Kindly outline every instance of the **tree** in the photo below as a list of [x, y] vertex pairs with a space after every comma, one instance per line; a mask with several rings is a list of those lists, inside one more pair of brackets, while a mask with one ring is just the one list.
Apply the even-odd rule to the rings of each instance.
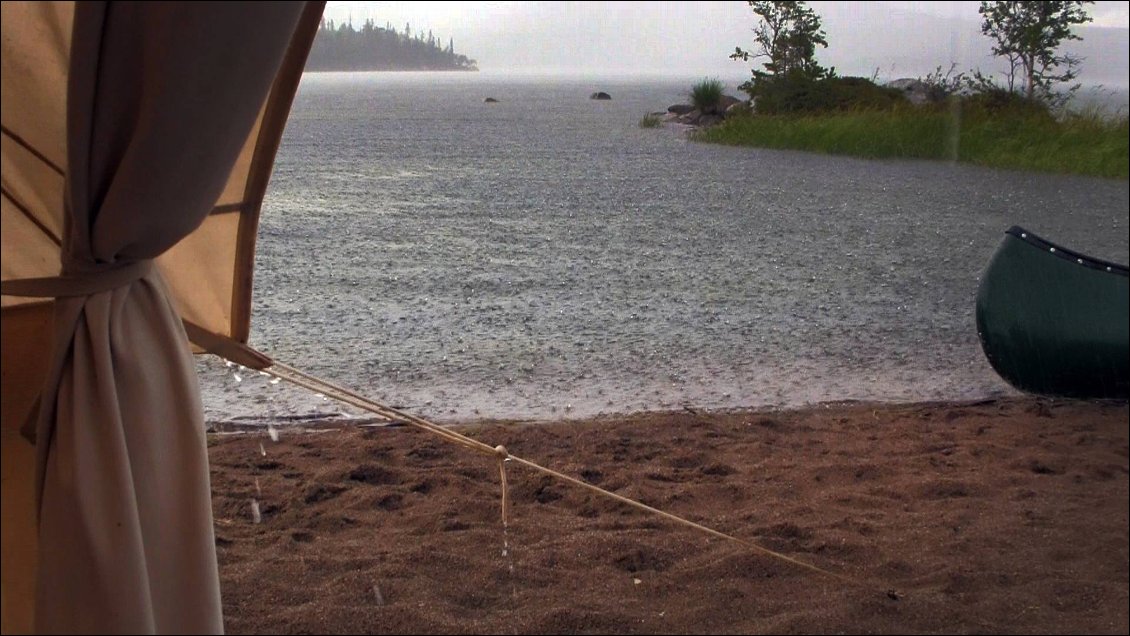
[[[982, 1], [979, 10], [982, 19], [981, 32], [994, 40], [993, 54], [1006, 59], [1009, 65], [1006, 75], [1008, 92], [1022, 92], [1028, 99], [1050, 103], [1058, 101], [1053, 90], [1054, 85], [1071, 81], [1076, 78], [1080, 59], [1069, 54], [1057, 55], [1056, 51], [1064, 40], [1082, 40], [1072, 30], [1073, 26], [1092, 21], [1085, 11], [1083, 6], [1094, 2], [1072, 1]], [[1068, 95], [1080, 86], [1076, 85], [1067, 90]]]
[[475, 60], [454, 53], [453, 42], [450, 38], [446, 49], [442, 48], [439, 39], [429, 30], [426, 43], [423, 39], [423, 29], [414, 37], [410, 37], [410, 25], [405, 25], [405, 33], [401, 34], [394, 30], [388, 22], [384, 28], [376, 26], [373, 20], [365, 20], [360, 30], [355, 29], [351, 22], [337, 24], [332, 20], [323, 19], [307, 60], [306, 69], [312, 71], [334, 70], [339, 71], [382, 70], [477, 70]]
[[816, 46], [828, 47], [818, 15], [801, 1], [761, 1], [749, 0], [750, 8], [761, 18], [758, 27], [754, 30], [757, 49], [753, 51], [746, 51], [737, 46], [730, 59], [746, 61], [759, 58], [768, 58], [763, 64], [765, 71], [753, 70], [753, 83], [768, 77], [786, 77], [799, 76], [814, 80], [827, 76], [829, 72], [821, 67], [815, 59]]

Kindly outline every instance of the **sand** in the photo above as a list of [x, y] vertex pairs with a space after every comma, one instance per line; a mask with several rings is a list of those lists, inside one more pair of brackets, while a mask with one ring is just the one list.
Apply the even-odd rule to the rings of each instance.
[[[656, 413], [565, 422], [485, 422], [458, 426], [459, 430], [512, 453], [826, 570], [834, 576], [799, 567], [509, 464], [510, 520], [502, 527], [498, 463], [410, 427], [326, 427], [310, 433], [283, 429], [277, 443], [264, 432], [210, 435], [216, 533], [226, 626], [229, 633], [1049, 633], [1128, 633], [1128, 408], [1126, 404], [1012, 398], [971, 403], [893, 405], [837, 404], [786, 412]], [[251, 500], [258, 503], [260, 523], [253, 520]]]

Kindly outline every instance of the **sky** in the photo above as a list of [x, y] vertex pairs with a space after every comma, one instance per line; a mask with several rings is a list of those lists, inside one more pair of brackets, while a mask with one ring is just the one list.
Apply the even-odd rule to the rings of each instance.
[[[757, 18], [744, 0], [715, 2], [328, 2], [324, 16], [339, 21], [351, 19], [358, 25], [369, 17], [383, 26], [387, 21], [401, 32], [408, 23], [414, 32], [431, 30], [442, 42], [452, 37], [456, 51], [478, 61], [483, 73], [510, 72], [585, 74], [706, 76], [740, 81], [748, 77], [752, 64], [728, 59], [736, 46], [751, 48]], [[830, 45], [816, 55], [823, 66], [834, 66], [840, 74], [890, 79], [921, 76], [956, 63], [959, 70], [980, 69], [991, 73], [1003, 67], [990, 53], [991, 41], [979, 33], [978, 1], [898, 2], [813, 2], [808, 3], [820, 16]], [[1084, 41], [1066, 43], [1062, 50], [1083, 56], [1082, 81], [1126, 89], [1130, 52], [1130, 5], [1126, 2], [1099, 2], [1087, 8], [1094, 21], [1080, 31]]]

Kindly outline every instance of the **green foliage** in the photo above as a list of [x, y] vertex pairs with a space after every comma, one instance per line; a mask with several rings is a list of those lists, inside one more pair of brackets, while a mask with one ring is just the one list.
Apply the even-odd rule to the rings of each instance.
[[912, 117], [905, 114], [873, 112], [858, 112], [816, 116], [758, 116], [728, 120], [714, 128], [703, 131], [696, 138], [702, 141], [739, 145], [802, 150], [876, 158], [882, 157], [935, 158], [944, 156], [933, 149], [942, 147], [947, 130], [940, 116]]
[[917, 78], [926, 86], [927, 102], [936, 104], [947, 101], [950, 97], [960, 94], [963, 88], [968, 86], [968, 82], [964, 72], [955, 72], [957, 66], [954, 62], [944, 74], [940, 65], [935, 71], [924, 77]]
[[727, 117], [734, 116], [749, 116], [753, 115], [753, 110], [749, 102], [745, 101], [741, 101], [727, 108], [725, 114]]
[[748, 4], [759, 18], [758, 26], [754, 29], [756, 48], [749, 52], [737, 46], [730, 59], [746, 61], [765, 57], [764, 70], [752, 69], [753, 79], [739, 88], [748, 91], [760, 82], [777, 77], [801, 77], [812, 80], [818, 79], [835, 73], [820, 67], [815, 58], [816, 46], [827, 47], [826, 35], [822, 29], [819, 16], [801, 1], [762, 1], [748, 0]]
[[720, 80], [714, 79], [703, 79], [695, 84], [691, 90], [690, 97], [693, 106], [701, 112], [706, 113], [715, 111], [719, 105], [723, 95], [724, 85]]
[[[1008, 92], [1021, 92], [1030, 100], [1037, 100], [1058, 106], [1067, 100], [1063, 91], [1056, 93], [1054, 86], [1075, 80], [1080, 60], [1069, 55], [1057, 55], [1056, 50], [1063, 41], [1082, 39], [1072, 32], [1072, 27], [1092, 21], [1085, 11], [1083, 6], [1094, 2], [1066, 1], [982, 1], [979, 10], [982, 20], [981, 32], [994, 40], [993, 53], [1009, 62], [1006, 74]], [[1077, 89], [1076, 84], [1066, 91], [1067, 95]]]
[[1002, 87], [991, 85], [983, 85], [973, 92], [960, 98], [960, 103], [962, 111], [973, 116], [1003, 116], [1017, 118], [1053, 119], [1053, 115], [1047, 104], [1036, 99], [1032, 99], [1022, 94], [1008, 91]]
[[906, 158], [954, 160], [993, 167], [1076, 174], [1126, 179], [1130, 173], [1130, 130], [1125, 116], [1115, 119], [1089, 112], [1069, 115], [1058, 119], [1049, 116], [1046, 110], [1034, 113], [1026, 108], [997, 110], [983, 109], [970, 102], [958, 113], [935, 109], [903, 109], [838, 113], [815, 116], [757, 116], [729, 119], [718, 126], [699, 132], [696, 140], [734, 145], [803, 150], [872, 158]]
[[753, 85], [749, 92], [755, 103], [756, 111], [760, 114], [783, 114], [820, 113], [859, 110], [879, 110], [896, 108], [907, 104], [900, 90], [879, 86], [867, 78], [851, 77], [828, 77], [814, 79], [799, 75], [789, 75], [763, 79]]
[[654, 113], [648, 113], [643, 116], [639, 122], [639, 128], [656, 128], [662, 126], [662, 118], [658, 115]]
[[1075, 80], [1079, 61], [1069, 55], [1057, 55], [1055, 51], [1064, 40], [1078, 39], [1071, 27], [1091, 21], [1083, 7], [1091, 2], [981, 2], [982, 32], [995, 40], [993, 52], [1009, 61], [1006, 86], [979, 72], [955, 73], [955, 65], [943, 74], [942, 67], [921, 80], [926, 85], [928, 106], [913, 108], [900, 90], [879, 86], [866, 78], [836, 77], [834, 69], [824, 69], [815, 62], [816, 46], [828, 47], [818, 16], [802, 2], [748, 2], [759, 19], [752, 52], [737, 47], [730, 58], [743, 61], [764, 58], [763, 68], [752, 70], [752, 79], [739, 87], [751, 96], [757, 114], [730, 118], [719, 125], [696, 133], [696, 138], [708, 142], [806, 150], [859, 156], [957, 160], [991, 166], [1128, 178], [1130, 154], [1126, 116], [1114, 120], [1089, 114], [1055, 114], [1078, 85], [1057, 92], [1056, 85]]

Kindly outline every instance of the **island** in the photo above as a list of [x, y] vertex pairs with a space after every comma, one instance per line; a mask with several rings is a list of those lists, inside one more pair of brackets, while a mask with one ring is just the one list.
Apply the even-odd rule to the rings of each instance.
[[403, 32], [399, 32], [388, 23], [383, 27], [376, 26], [373, 20], [368, 20], [357, 30], [351, 21], [339, 24], [323, 19], [311, 49], [305, 71], [478, 71], [476, 61], [464, 55], [455, 53], [453, 41], [449, 38], [445, 47], [430, 30], [425, 34], [422, 30], [413, 33], [410, 24], [406, 24]]

